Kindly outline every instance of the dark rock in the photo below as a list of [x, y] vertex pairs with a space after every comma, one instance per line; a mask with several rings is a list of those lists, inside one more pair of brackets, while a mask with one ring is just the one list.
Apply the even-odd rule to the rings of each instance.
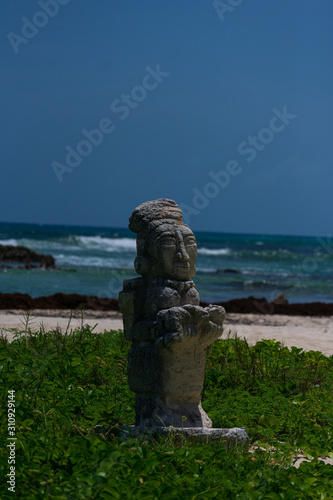
[[217, 273], [221, 273], [238, 274], [242, 274], [242, 272], [238, 270], [229, 268], [225, 269], [217, 269]]
[[27, 248], [22, 246], [0, 245], [0, 261], [5, 262], [35, 263], [37, 262], [41, 264], [39, 265], [46, 268], [55, 268], [55, 258], [51, 255], [46, 255]]

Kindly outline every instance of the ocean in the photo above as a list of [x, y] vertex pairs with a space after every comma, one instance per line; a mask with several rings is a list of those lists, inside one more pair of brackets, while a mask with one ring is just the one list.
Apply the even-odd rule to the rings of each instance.
[[[285, 294], [290, 303], [319, 301], [324, 302], [333, 302], [333, 239], [327, 236], [320, 238], [315, 237], [283, 236], [204, 232], [195, 232], [198, 248], [197, 273], [194, 279], [202, 301], [211, 302], [224, 301], [251, 296], [271, 300], [281, 293]], [[124, 279], [137, 277], [133, 265], [136, 254], [135, 235], [125, 228], [117, 228], [0, 223], [0, 245], [21, 245], [45, 254], [50, 254], [55, 257], [57, 270], [29, 269], [18, 269], [19, 264], [13, 264], [11, 269], [0, 269], [0, 293], [26, 293], [33, 297], [58, 293], [74, 293], [117, 298]]]

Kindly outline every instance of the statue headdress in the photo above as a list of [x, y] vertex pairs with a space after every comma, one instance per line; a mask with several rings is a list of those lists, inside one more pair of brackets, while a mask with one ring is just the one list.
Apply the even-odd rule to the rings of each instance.
[[159, 225], [165, 223], [169, 223], [184, 224], [182, 216], [182, 211], [175, 201], [165, 198], [161, 198], [156, 200], [146, 202], [138, 206], [133, 212], [129, 220], [129, 229], [136, 233], [140, 233], [146, 230], [152, 230]]

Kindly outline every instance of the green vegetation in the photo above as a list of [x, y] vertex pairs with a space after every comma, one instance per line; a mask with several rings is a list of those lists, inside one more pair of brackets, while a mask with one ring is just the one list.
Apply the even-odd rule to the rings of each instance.
[[[333, 356], [328, 358], [317, 352], [285, 347], [274, 341], [260, 341], [253, 347], [236, 337], [217, 341], [209, 350], [203, 394], [203, 406], [212, 419], [214, 427], [246, 427], [250, 437], [250, 449], [227, 450], [221, 443], [198, 445], [169, 437], [158, 441], [120, 440], [116, 435], [116, 427], [134, 423], [134, 395], [129, 391], [126, 374], [128, 345], [121, 332], [112, 331], [97, 335], [87, 326], [63, 335], [58, 331], [31, 333], [27, 320], [22, 334], [11, 343], [2, 338], [0, 345], [1, 419], [0, 465], [2, 478], [8, 473], [7, 408], [8, 390], [15, 390], [16, 420], [16, 493], [8, 491], [6, 481], [2, 481], [0, 498], [45, 499], [180, 499], [333, 499], [333, 466], [325, 464], [317, 458], [323, 456], [333, 457]], [[113, 426], [108, 440], [93, 432], [96, 424]], [[298, 469], [291, 466], [300, 452], [312, 459], [311, 463], [303, 462]]]

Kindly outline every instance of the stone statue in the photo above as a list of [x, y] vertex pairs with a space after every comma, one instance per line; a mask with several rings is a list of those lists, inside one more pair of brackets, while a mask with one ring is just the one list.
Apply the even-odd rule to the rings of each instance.
[[125, 337], [132, 342], [128, 360], [128, 379], [130, 388], [135, 394], [136, 427], [181, 427], [210, 428], [213, 424], [202, 408], [200, 398], [204, 377], [206, 358], [206, 348], [222, 335], [225, 312], [221, 306], [210, 306], [203, 308], [199, 306], [199, 295], [191, 278], [195, 275], [196, 270], [197, 244], [193, 233], [183, 221], [181, 209], [174, 201], [162, 198], [144, 203], [137, 207], [131, 215], [129, 228], [137, 234], [137, 256], [135, 260], [135, 270], [142, 277], [125, 281], [119, 300], [120, 309], [123, 314]]

